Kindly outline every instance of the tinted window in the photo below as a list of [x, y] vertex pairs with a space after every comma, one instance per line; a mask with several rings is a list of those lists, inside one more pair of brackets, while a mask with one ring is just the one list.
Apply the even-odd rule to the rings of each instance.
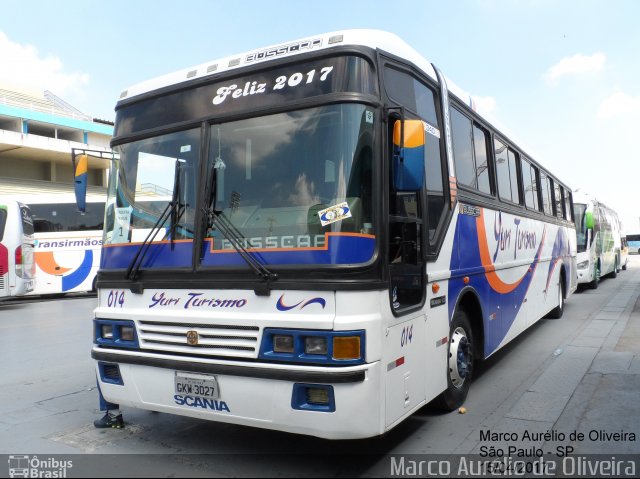
[[517, 169], [518, 154], [509, 148], [508, 152], [509, 168], [511, 191], [511, 200], [515, 203], [520, 204], [519, 181], [519, 177]]
[[540, 173], [541, 179], [541, 187], [543, 207], [543, 211], [548, 215], [552, 216], [553, 214], [551, 187], [550, 180], [545, 173], [541, 171]]
[[7, 210], [3, 208], [0, 208], [0, 241], [2, 241], [3, 240], [6, 223], [7, 217]]
[[158, 97], [154, 97], [117, 106], [117, 111], [114, 138], [139, 131], [176, 123], [219, 116], [223, 114], [254, 110], [260, 108], [279, 106], [285, 103], [337, 92], [352, 92], [373, 95], [377, 94], [377, 77], [368, 61], [361, 57], [347, 56], [345, 57], [333, 57], [299, 63], [286, 64], [271, 69], [248, 73], [240, 77], [230, 78], [187, 89], [181, 88], [177, 91]]
[[539, 211], [537, 180], [537, 168], [529, 163], [528, 161], [523, 159], [521, 164], [522, 168], [523, 182], [523, 187], [526, 207], [532, 210]]
[[436, 135], [432, 132], [427, 132], [426, 149], [426, 175], [428, 240], [430, 246], [436, 246], [436, 234], [446, 210], [442, 161], [441, 150], [442, 132], [436, 111], [436, 97], [432, 89], [410, 75], [388, 67], [384, 71], [384, 75], [387, 94], [395, 102], [417, 113], [420, 118], [436, 128]]
[[487, 135], [485, 131], [474, 125], [473, 130], [475, 161], [477, 184], [478, 189], [484, 193], [491, 194], [490, 176], [488, 158], [489, 158], [487, 145]]
[[86, 203], [86, 214], [79, 213], [75, 204], [69, 203], [56, 203], [52, 204], [33, 204], [29, 205], [33, 219], [35, 233], [44, 232], [74, 231], [93, 230], [102, 230], [103, 226], [104, 212], [104, 203]]
[[571, 204], [572, 206], [572, 195], [570, 191], [566, 190], [565, 191], [565, 203], [566, 219], [570, 221], [573, 221]]
[[455, 169], [458, 183], [462, 185], [469, 186], [473, 188], [477, 187], [476, 175], [473, 155], [472, 134], [472, 127], [471, 120], [454, 108], [451, 108], [451, 119], [452, 135], [455, 163]]
[[498, 187], [498, 192], [501, 199], [506, 199], [511, 200], [511, 191], [507, 148], [504, 144], [497, 140], [495, 140], [495, 158]]
[[388, 67], [385, 70], [385, 78], [386, 90], [389, 97], [399, 104], [417, 113], [423, 119], [435, 127], [438, 123], [434, 99], [434, 95], [431, 89], [413, 77], [407, 74]]
[[519, 204], [520, 200], [518, 184], [517, 161], [517, 154], [512, 150], [498, 140], [495, 140], [496, 160], [496, 167], [498, 182], [498, 188], [500, 199], [507, 200]]

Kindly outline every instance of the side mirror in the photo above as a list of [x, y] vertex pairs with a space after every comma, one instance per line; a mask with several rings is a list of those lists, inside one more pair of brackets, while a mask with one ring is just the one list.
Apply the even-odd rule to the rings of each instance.
[[394, 187], [396, 191], [401, 191], [412, 192], [421, 190], [424, 186], [425, 166], [425, 145], [426, 141], [423, 121], [417, 120], [396, 120], [394, 124], [393, 139], [394, 148], [393, 149], [392, 170]]
[[591, 212], [586, 212], [585, 218], [585, 222], [587, 230], [593, 230], [594, 228], [594, 222], [593, 213]]
[[87, 181], [88, 161], [88, 157], [86, 154], [82, 154], [77, 157], [74, 155], [72, 156], [74, 171], [74, 188], [78, 210], [83, 213], [86, 211], [86, 201]]

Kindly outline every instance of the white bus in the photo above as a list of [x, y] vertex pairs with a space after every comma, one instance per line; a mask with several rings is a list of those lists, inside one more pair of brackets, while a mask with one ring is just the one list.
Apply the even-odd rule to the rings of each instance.
[[627, 234], [625, 240], [626, 238], [626, 243], [628, 247], [628, 252], [631, 254], [640, 254], [640, 234], [636, 233], [631, 234]]
[[0, 197], [0, 298], [4, 298], [24, 295], [33, 290], [35, 281], [34, 250], [34, 235], [33, 224], [29, 207], [12, 199]]
[[621, 239], [622, 235], [620, 222], [616, 212], [587, 193], [576, 191], [574, 195], [574, 208], [576, 216], [578, 279], [578, 284], [587, 284], [591, 289], [596, 289], [602, 277], [608, 277], [615, 278], [622, 267], [621, 256], [622, 243]]
[[[92, 353], [103, 397], [111, 403], [212, 420], [337, 439], [362, 438], [383, 434], [433, 399], [450, 411], [464, 403], [474, 372], [474, 361], [489, 357], [545, 315], [561, 317], [565, 300], [576, 288], [576, 242], [570, 189], [471, 107], [470, 97], [447, 83], [440, 72], [395, 35], [377, 31], [344, 31], [309, 38], [221, 59], [127, 89], [119, 99], [112, 148], [118, 156], [112, 163], [106, 215]], [[172, 199], [148, 208], [141, 185], [152, 185]]]
[[42, 193], [35, 195], [24, 196], [24, 201], [29, 205], [33, 217], [35, 236], [35, 258], [37, 282], [31, 295], [56, 295], [77, 292], [86, 292], [95, 290], [96, 273], [99, 267], [102, 242], [105, 199], [107, 195], [97, 193], [89, 194], [87, 198], [87, 206], [85, 214], [78, 212], [74, 193]]

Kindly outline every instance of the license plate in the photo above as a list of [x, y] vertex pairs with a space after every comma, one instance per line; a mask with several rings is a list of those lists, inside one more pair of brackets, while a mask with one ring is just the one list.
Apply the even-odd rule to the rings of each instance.
[[209, 399], [219, 399], [220, 393], [217, 378], [216, 376], [210, 375], [181, 372], [175, 372], [175, 376], [174, 381], [176, 394], [186, 396], [199, 397]]

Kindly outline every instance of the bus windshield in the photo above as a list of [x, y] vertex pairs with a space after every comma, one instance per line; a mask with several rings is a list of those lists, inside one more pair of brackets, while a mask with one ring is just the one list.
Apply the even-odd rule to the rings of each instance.
[[586, 251], [587, 247], [587, 232], [585, 220], [586, 206], [585, 204], [579, 204], [574, 204], [575, 218], [577, 241], [577, 252], [582, 252]]
[[[259, 256], [263, 264], [362, 264], [372, 259], [375, 247], [372, 188], [374, 113], [371, 108], [358, 104], [338, 104], [210, 125], [207, 161], [203, 169], [207, 172], [204, 186], [200, 187], [199, 130], [173, 133], [117, 147], [120, 154], [118, 180], [111, 183], [107, 204], [116, 204], [115, 208], [107, 208], [106, 246], [127, 246], [143, 240], [177, 190], [182, 207], [177, 215], [178, 226], [165, 223], [151, 243], [164, 243], [175, 230], [176, 244], [157, 255], [151, 254], [143, 267], [191, 265], [196, 217], [202, 213], [194, 208], [199, 194], [210, 213], [206, 221], [200, 259], [202, 266], [245, 265], [232, 245], [235, 241]], [[215, 216], [222, 216], [232, 227], [234, 239], [224, 235], [215, 223]], [[177, 159], [184, 165], [177, 183], [174, 169]], [[126, 267], [108, 259], [103, 261], [103, 268]]]

